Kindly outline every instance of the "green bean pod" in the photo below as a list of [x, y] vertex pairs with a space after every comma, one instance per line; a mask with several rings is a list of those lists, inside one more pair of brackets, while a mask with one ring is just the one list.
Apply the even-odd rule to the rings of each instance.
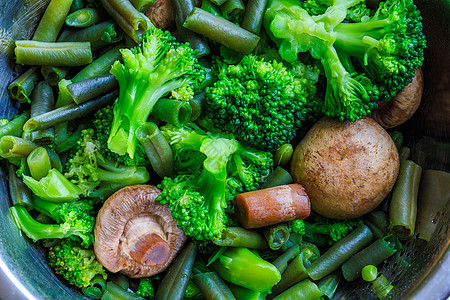
[[290, 234], [288, 226], [286, 223], [279, 223], [281, 224], [277, 224], [269, 226], [263, 229], [263, 232], [269, 246], [272, 250], [277, 250], [281, 248], [288, 240], [290, 236]]
[[354, 254], [361, 250], [370, 243], [373, 238], [373, 234], [369, 228], [365, 224], [361, 224], [349, 234], [331, 247], [321, 256], [308, 267], [308, 273], [310, 278], [314, 280], [318, 280], [329, 274], [337, 269]]
[[150, 20], [142, 13], [135, 9], [131, 2], [126, 0], [99, 0], [103, 5], [105, 9], [109, 14], [117, 23], [128, 36], [132, 38], [136, 43], [140, 43], [147, 29], [152, 26]]
[[51, 127], [57, 124], [74, 120], [85, 116], [111, 103], [116, 99], [118, 95], [118, 91], [113, 91], [113, 92], [95, 99], [85, 102], [79, 105], [74, 103], [56, 109], [44, 114], [31, 118], [25, 123], [24, 128], [24, 132], [30, 132]]
[[262, 184], [260, 188], [263, 189], [277, 186], [290, 184], [293, 183], [293, 179], [291, 175], [286, 170], [281, 167], [278, 166], [267, 178], [265, 182]]
[[58, 154], [53, 150], [46, 146], [43, 147], [47, 150], [47, 153], [49, 157], [51, 165], [52, 168], [57, 170], [60, 172], [62, 172], [62, 163], [60, 158]]
[[50, 84], [52, 86], [56, 86], [61, 80], [65, 78], [69, 71], [69, 68], [65, 67], [46, 66], [42, 66], [41, 69], [41, 73], [44, 77], [44, 80]]
[[106, 280], [101, 276], [103, 275], [96, 275], [90, 282], [89, 286], [85, 287], [82, 287], [82, 293], [86, 296], [93, 299], [101, 299], [102, 295], [104, 292], [106, 288]]
[[56, 39], [64, 23], [64, 21], [71, 7], [73, 0], [51, 0], [46, 9], [36, 29], [32, 39], [35, 41], [46, 42], [52, 42], [56, 41]]
[[81, 0], [73, 0], [72, 4], [70, 8], [69, 13], [70, 14], [74, 12], [84, 8], [85, 7], [83, 1]]
[[35, 180], [39, 180], [46, 176], [52, 167], [49, 156], [46, 149], [42, 147], [38, 147], [29, 154], [27, 158], [27, 164], [31, 175]]
[[106, 283], [106, 288], [101, 298], [101, 300], [145, 300], [145, 298], [143, 298], [136, 294], [129, 292], [125, 290], [117, 284], [111, 281], [110, 281]]
[[216, 16], [199, 8], [194, 8], [187, 18], [183, 26], [192, 31], [205, 36], [210, 39], [219, 43], [230, 49], [243, 54], [248, 54], [252, 52], [256, 46], [260, 38], [256, 35], [240, 27], [225, 19]]
[[293, 148], [292, 144], [287, 143], [285, 144], [284, 144], [275, 152], [274, 157], [274, 161], [275, 165], [282, 166], [283, 166], [289, 163], [293, 154]]
[[392, 289], [393, 287], [387, 279], [382, 273], [375, 281], [373, 281], [371, 288], [372, 290], [378, 297], [380, 299], [384, 298]]
[[218, 6], [220, 6], [226, 2], [228, 0], [210, 0], [210, 2]]
[[156, 103], [153, 108], [152, 115], [157, 118], [161, 120], [169, 123], [178, 127], [183, 127], [190, 120], [192, 113], [192, 108], [189, 102], [164, 98], [160, 98]]
[[221, 277], [215, 272], [205, 272], [207, 273], [202, 273], [194, 275], [192, 279], [195, 284], [199, 289], [206, 300], [231, 300], [236, 299], [230, 289]]
[[191, 275], [197, 251], [197, 247], [193, 243], [189, 243], [181, 252], [170, 266], [166, 274], [161, 282], [159, 287], [155, 296], [155, 300], [168, 300], [183, 299], [189, 279]]
[[265, 300], [268, 293], [269, 292], [257, 292], [231, 283], [227, 283], [227, 285], [230, 289], [237, 300]]
[[[53, 90], [47, 82], [43, 81], [38, 83], [32, 93], [31, 98], [32, 99], [30, 116], [33, 117], [46, 113], [54, 109], [54, 99]], [[53, 128], [48, 128], [42, 130], [36, 131], [31, 134], [31, 140], [36, 143], [41, 145], [45, 145], [52, 144], [54, 140], [55, 133]]]
[[38, 146], [30, 141], [19, 137], [11, 136], [3, 136], [0, 140], [0, 155], [4, 158], [25, 158]]
[[226, 227], [222, 232], [220, 238], [212, 240], [214, 244], [223, 247], [243, 247], [253, 249], [267, 249], [268, 245], [264, 236], [257, 232], [252, 230], [248, 230], [241, 227]]
[[242, 16], [243, 15], [245, 10], [245, 6], [242, 0], [227, 0], [227, 1], [223, 3], [220, 7], [221, 10], [223, 15], [228, 17], [238, 15], [238, 16]]
[[321, 279], [317, 284], [317, 285], [319, 289], [323, 294], [324, 300], [331, 300], [333, 297], [336, 291], [342, 276], [340, 272], [334, 272], [330, 274]]
[[106, 12], [103, 8], [98, 7], [94, 8], [93, 6], [89, 8], [85, 8], [77, 10], [67, 16], [65, 20], [66, 25], [73, 27], [88, 27], [106, 20], [108, 16]]
[[30, 111], [26, 111], [20, 115], [17, 116], [4, 125], [0, 126], [0, 139], [5, 136], [16, 136], [14, 135], [20, 136], [22, 132], [23, 128], [23, 126], [28, 119], [30, 115]]
[[125, 290], [128, 290], [130, 284], [129, 283], [129, 279], [128, 277], [124, 275], [119, 273], [116, 273], [111, 276], [110, 277], [111, 281], [115, 283]]
[[365, 223], [371, 230], [374, 235], [375, 238], [380, 238], [384, 236], [388, 231], [389, 223], [389, 221], [387, 213], [382, 210], [374, 210], [367, 215], [365, 219]]
[[118, 83], [114, 75], [110, 74], [102, 75], [77, 82], [68, 85], [67, 88], [68, 92], [73, 100], [76, 104], [80, 104], [103, 94], [105, 94], [118, 87]]
[[8, 170], [8, 181], [9, 185], [10, 197], [12, 205], [19, 205], [23, 206], [28, 210], [32, 209], [33, 205], [32, 206], [33, 199], [32, 192], [20, 178], [18, 178], [16, 173], [17, 169], [14, 165], [10, 164]]
[[205, 103], [205, 91], [198, 93], [194, 96], [194, 98], [189, 101], [189, 106], [190, 104], [192, 112], [191, 114], [190, 121], [194, 121], [198, 119], [202, 113]]
[[265, 10], [267, 6], [268, 0], [249, 0], [245, 9], [245, 12], [241, 26], [243, 28], [255, 34], [259, 35]]
[[33, 90], [35, 85], [39, 78], [38, 73], [36, 67], [32, 67], [25, 72], [13, 81], [8, 87], [8, 93], [11, 98], [17, 100], [22, 103], [26, 103], [26, 102], [30, 103], [31, 101], [29, 97]]
[[155, 0], [130, 0], [130, 1], [135, 8], [137, 10], [140, 12], [144, 12], [148, 10], [155, 2]]
[[398, 131], [396, 131], [389, 133], [389, 134], [394, 142], [394, 143], [396, 146], [397, 150], [401, 150], [400, 149], [403, 143], [403, 137], [402, 133]]
[[80, 124], [75, 132], [74, 132], [68, 137], [59, 144], [56, 146], [56, 150], [59, 154], [60, 153], [67, 151], [71, 149], [77, 145], [77, 141], [81, 138], [83, 128], [84, 129], [86, 129], [86, 127], [84, 124]]
[[79, 66], [88, 64], [92, 62], [92, 54], [91, 47], [89, 42], [64, 42], [60, 43], [50, 42], [42, 42], [22, 40], [15, 41], [15, 48], [14, 50], [17, 64], [30, 65], [40, 65], [65, 66]]
[[[214, 3], [211, 2], [213, 1], [207, 0], [203, 0], [200, 8], [214, 15], [219, 17], [223, 17], [219, 6]], [[223, 1], [224, 2], [227, 0]]]
[[310, 279], [306, 279], [295, 285], [281, 294], [272, 299], [277, 300], [289, 300], [294, 299], [311, 300], [315, 300], [321, 297], [323, 294], [319, 289], [317, 285], [309, 280]]
[[272, 262], [273, 265], [279, 270], [282, 275], [284, 271], [285, 271], [289, 263], [300, 253], [300, 249], [299, 245], [293, 245], [285, 251], [285, 252]]
[[422, 170], [421, 167], [412, 161], [408, 160], [404, 160], [400, 162], [400, 169], [398, 177], [393, 189], [392, 194], [391, 202], [389, 210], [389, 218], [390, 220], [389, 231], [403, 240], [410, 239], [414, 234], [417, 209], [417, 201]]
[[171, 148], [167, 141], [158, 128], [154, 123], [145, 123], [137, 128], [136, 132], [136, 136], [138, 140], [142, 146], [155, 172], [162, 178], [166, 177], [170, 177], [174, 175], [174, 162], [173, 153]]
[[405, 160], [409, 159], [410, 155], [411, 152], [409, 147], [403, 146], [402, 145], [399, 151], [399, 158], [401, 162], [401, 160]]

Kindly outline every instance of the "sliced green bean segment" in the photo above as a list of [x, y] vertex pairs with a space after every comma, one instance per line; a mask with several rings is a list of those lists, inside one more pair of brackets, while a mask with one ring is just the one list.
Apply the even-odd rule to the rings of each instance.
[[402, 145], [399, 151], [399, 156], [401, 162], [401, 160], [405, 160], [409, 159], [410, 155], [411, 152], [409, 147], [403, 146]]
[[272, 250], [277, 250], [281, 248], [288, 240], [290, 236], [289, 228], [288, 227], [286, 223], [280, 223], [282, 224], [277, 224], [264, 228], [263, 232], [269, 246]]
[[226, 2], [228, 0], [211, 0], [210, 2], [216, 5], [220, 6]]
[[110, 279], [115, 283], [121, 287], [122, 289], [127, 290], [128, 290], [129, 286], [129, 279], [128, 277], [124, 275], [119, 273], [116, 273], [112, 275]]
[[293, 179], [291, 175], [284, 169], [283, 168], [278, 166], [267, 178], [265, 182], [261, 185], [261, 189], [263, 189], [293, 183]]
[[245, 6], [242, 0], [228, 0], [220, 6], [220, 8], [224, 16], [229, 16], [227, 17], [238, 15], [238, 16], [242, 16], [243, 15], [245, 10]]
[[140, 43], [142, 40], [144, 34], [149, 26], [152, 26], [150, 20], [143, 14], [134, 8], [131, 2], [126, 0], [100, 0], [103, 5], [105, 9], [109, 14], [117, 23], [127, 35], [131, 37], [136, 43]]
[[76, 104], [80, 104], [101, 95], [109, 92], [114, 89], [118, 87], [118, 83], [114, 75], [110, 74], [106, 74], [104, 75], [98, 76], [74, 83], [68, 85], [67, 88], [68, 92], [73, 100]]
[[88, 64], [92, 62], [92, 56], [91, 47], [89, 42], [64, 42], [60, 43], [50, 42], [42, 42], [22, 40], [15, 41], [15, 50], [16, 64], [33, 65], [69, 66], [79, 66]]
[[176, 126], [181, 127], [185, 125], [191, 118], [192, 113], [192, 109], [191, 105], [187, 102], [178, 100], [162, 98], [163, 99], [158, 100], [153, 108], [152, 115], [157, 118], [163, 121], [167, 122]]
[[101, 299], [102, 295], [106, 288], [106, 280], [100, 275], [96, 275], [90, 282], [89, 286], [85, 287], [82, 288], [82, 291], [85, 296], [95, 299]]
[[197, 247], [193, 243], [189, 243], [181, 252], [174, 261], [169, 268], [166, 274], [161, 282], [156, 294], [155, 297], [156, 300], [160, 300], [183, 299], [189, 279], [191, 275], [197, 251]]
[[361, 224], [349, 234], [331, 247], [320, 257], [308, 267], [308, 275], [314, 280], [318, 280], [329, 274], [337, 269], [354, 254], [361, 250], [370, 243], [373, 238], [373, 234], [369, 228], [365, 224]]
[[39, 78], [37, 70], [37, 67], [32, 67], [25, 72], [11, 83], [8, 87], [8, 93], [11, 98], [17, 100], [22, 103], [28, 102], [29, 104], [30, 100], [29, 97], [33, 90], [35, 85]]
[[52, 168], [57, 170], [60, 172], [62, 172], [62, 164], [61, 159], [57, 153], [48, 147], [44, 146], [44, 147], [47, 151], [51, 164], [51, 166]]
[[194, 121], [198, 119], [200, 116], [203, 110], [205, 103], [205, 92], [203, 91], [204, 92], [197, 93], [192, 100], [189, 101], [189, 105], [191, 106], [192, 111], [190, 121]]
[[72, 4], [70, 8], [69, 13], [72, 13], [79, 10], [84, 8], [85, 6], [82, 0], [73, 0]]
[[25, 158], [38, 146], [31, 141], [19, 137], [11, 136], [3, 136], [0, 141], [0, 155], [4, 158]]
[[260, 38], [256, 35], [240, 27], [225, 19], [216, 16], [199, 8], [194, 8], [192, 12], [188, 16], [183, 26], [192, 31], [205, 36], [210, 39], [219, 43], [239, 53], [248, 54], [252, 52], [256, 46]]
[[7, 123], [1, 126], [0, 127], [0, 138], [5, 137], [3, 136], [17, 135], [21, 135], [23, 126], [28, 119], [30, 115], [30, 111], [27, 111], [19, 115], [11, 120]]
[[373, 281], [371, 288], [373, 291], [378, 297], [380, 299], [384, 297], [391, 291], [393, 287], [387, 279], [382, 273], [375, 281]]
[[232, 292], [223, 279], [215, 272], [205, 272], [207, 273], [202, 273], [194, 275], [192, 279], [201, 292], [205, 299], [210, 300], [231, 300], [236, 299]]
[[146, 298], [143, 298], [136, 294], [129, 292], [125, 290], [117, 284], [111, 281], [110, 281], [106, 283], [106, 288], [101, 298], [103, 300], [143, 300]]
[[166, 176], [169, 177], [174, 175], [174, 161], [172, 149], [163, 135], [159, 130], [157, 126], [153, 123], [146, 123], [140, 126], [136, 131], [137, 140], [138, 139], [148, 157], [154, 171], [162, 178]]
[[145, 12], [146, 11], [154, 4], [155, 0], [130, 0], [130, 1], [135, 8], [137, 10], [141, 12]]
[[334, 272], [330, 274], [321, 279], [317, 284], [317, 285], [319, 289], [323, 294], [324, 299], [331, 300], [333, 297], [336, 291], [342, 276], [339, 272]]
[[[47, 82], [43, 81], [38, 83], [32, 93], [31, 98], [32, 99], [30, 116], [33, 117], [46, 113], [54, 109], [54, 99], [53, 90]], [[52, 144], [54, 140], [55, 133], [53, 128], [48, 128], [42, 130], [36, 131], [31, 134], [31, 140], [36, 143], [41, 145], [45, 145]]]
[[[219, 17], [223, 17], [220, 8], [221, 7], [217, 5], [208, 0], [203, 0], [200, 8], [214, 15]], [[223, 1], [224, 2], [227, 0]]]
[[417, 209], [417, 201], [422, 170], [421, 167], [412, 161], [408, 160], [404, 160], [400, 162], [400, 169], [398, 177], [393, 189], [392, 194], [391, 202], [389, 210], [389, 218], [390, 220], [389, 231], [404, 240], [412, 238], [414, 234]]
[[68, 137], [59, 144], [56, 146], [56, 150], [59, 154], [60, 153], [67, 151], [71, 149], [77, 145], [77, 141], [81, 138], [83, 128], [84, 129], [86, 129], [86, 127], [84, 124], [80, 124], [75, 132], [74, 132]]
[[41, 73], [44, 77], [45, 81], [47, 81], [50, 85], [55, 86], [63, 79], [64, 79], [69, 71], [69, 68], [65, 67], [46, 66], [42, 66], [41, 69]]
[[88, 27], [106, 20], [108, 17], [107, 13], [102, 8], [98, 7], [94, 8], [93, 7], [89, 8], [85, 8], [75, 11], [66, 17], [65, 21], [66, 25], [74, 27]]
[[299, 245], [293, 245], [293, 246], [289, 248], [281, 255], [271, 263], [280, 271], [281, 275], [286, 269], [289, 263], [300, 253], [300, 249]]
[[268, 0], [249, 0], [246, 6], [244, 15], [241, 27], [255, 34], [259, 34], [260, 32], [261, 26]]
[[8, 170], [8, 175], [9, 175], [8, 179], [10, 195], [12, 205], [19, 205], [24, 206], [29, 211], [32, 207], [32, 193], [31, 191], [22, 180], [18, 178], [16, 173], [17, 169], [14, 165], [10, 164]]
[[284, 144], [275, 152], [274, 157], [274, 163], [279, 166], [283, 166], [289, 163], [293, 154], [293, 147], [291, 144], [285, 143], [287, 144]]
[[380, 238], [384, 236], [388, 231], [389, 223], [389, 219], [387, 213], [382, 210], [374, 210], [367, 215], [365, 219], [365, 223], [371, 230], [374, 235], [375, 238]]
[[57, 124], [74, 120], [85, 116], [111, 103], [116, 99], [118, 95], [117, 91], [110, 92], [111, 93], [78, 105], [74, 103], [69, 105], [58, 108], [49, 112], [30, 119], [25, 123], [24, 128], [24, 132], [30, 132], [51, 127]]
[[31, 175], [35, 180], [39, 180], [46, 176], [52, 167], [51, 168], [51, 163], [46, 149], [42, 147], [38, 147], [29, 154], [27, 158], [27, 162]]
[[233, 247], [243, 247], [253, 249], [267, 249], [268, 245], [264, 236], [257, 232], [252, 230], [248, 230], [240, 227], [228, 227], [223, 230], [220, 238], [213, 240], [213, 243], [219, 246], [226, 247], [224, 246]]
[[315, 300], [321, 297], [323, 294], [319, 289], [317, 285], [309, 280], [310, 279], [305, 279], [299, 283], [272, 299], [277, 300], [289, 300], [294, 299], [311, 300]]
[[35, 41], [48, 42], [52, 42], [56, 41], [56, 39], [64, 23], [64, 21], [71, 7], [73, 0], [51, 0], [44, 13], [32, 38]]

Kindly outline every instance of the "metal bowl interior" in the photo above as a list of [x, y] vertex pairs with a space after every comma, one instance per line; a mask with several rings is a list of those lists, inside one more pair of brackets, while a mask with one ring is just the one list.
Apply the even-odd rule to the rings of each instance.
[[[424, 18], [424, 29], [428, 42], [423, 70], [425, 75], [425, 89], [421, 106], [413, 118], [399, 128], [405, 137], [405, 144], [414, 149], [425, 140], [430, 139], [437, 143], [438, 147], [422, 150], [424, 167], [450, 172], [450, 152], [439, 146], [450, 142], [450, 66], [450, 57], [447, 52], [450, 47], [450, 2], [446, 0], [423, 0], [416, 2]], [[10, 201], [7, 186], [6, 172], [0, 169], [0, 252], [0, 299], [81, 299], [82, 295], [65, 284], [47, 265], [45, 250], [21, 235], [9, 214]], [[436, 229], [429, 243], [416, 238], [409, 241], [396, 257], [386, 262], [379, 270], [396, 286], [387, 298], [392, 299], [447, 299], [450, 295], [450, 253], [449, 249], [450, 239], [450, 202], [448, 198], [440, 199], [448, 204], [436, 217]], [[24, 68], [13, 63], [12, 40], [29, 38], [49, 0], [40, 1], [36, 0], [2, 0], [0, 4], [0, 86], [0, 118], [10, 117], [20, 111], [21, 107], [10, 99], [6, 91], [7, 86]], [[362, 283], [343, 284], [334, 299], [376, 299], [366, 284]]]

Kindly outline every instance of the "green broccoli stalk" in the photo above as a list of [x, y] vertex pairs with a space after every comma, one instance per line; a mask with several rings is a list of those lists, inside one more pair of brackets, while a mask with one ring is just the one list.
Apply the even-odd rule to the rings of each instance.
[[127, 49], [121, 49], [123, 64], [116, 60], [110, 71], [119, 81], [119, 97], [114, 106], [114, 117], [109, 137], [107, 143], [110, 150], [121, 155], [127, 153], [133, 159], [138, 142], [135, 133], [136, 129], [146, 121], [156, 102], [163, 96], [181, 87], [198, 84], [204, 77], [204, 69], [197, 63], [196, 52], [187, 44], [181, 44], [176, 42], [174, 37], [168, 33], [156, 28], [150, 28], [146, 33], [143, 39], [142, 45], [131, 50]]
[[89, 247], [94, 241], [93, 231], [95, 219], [92, 215], [92, 206], [86, 203], [80, 201], [68, 203], [54, 203], [36, 200], [39, 203], [41, 211], [55, 220], [58, 224], [43, 224], [33, 219], [29, 212], [22, 206], [13, 206], [10, 208], [11, 214], [15, 222], [16, 226], [35, 242], [42, 239], [58, 239], [69, 238], [80, 239], [83, 247]]
[[138, 288], [136, 291], [136, 294], [142, 297], [148, 298], [150, 299], [154, 297], [154, 290], [153, 286], [151, 282], [151, 278], [149, 277], [144, 277], [142, 278], [141, 278], [139, 283]]
[[89, 249], [82, 249], [79, 244], [72, 240], [65, 239], [53, 247], [51, 247], [48, 255], [49, 259], [49, 265], [54, 269], [56, 273], [64, 277], [69, 283], [78, 287], [88, 287], [96, 275], [102, 276], [106, 281], [107, 275], [102, 265], [97, 261], [93, 250]]

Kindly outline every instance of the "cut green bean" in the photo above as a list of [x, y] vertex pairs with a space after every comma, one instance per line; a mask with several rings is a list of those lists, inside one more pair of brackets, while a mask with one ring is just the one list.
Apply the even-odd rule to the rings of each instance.
[[193, 243], [189, 243], [181, 252], [174, 261], [169, 268], [167, 272], [162, 280], [155, 296], [155, 300], [168, 300], [183, 299], [189, 279], [191, 275], [197, 251], [197, 247]]
[[144, 12], [148, 10], [155, 2], [155, 0], [130, 0], [130, 1], [134, 7], [134, 8], [140, 12]]
[[118, 83], [114, 75], [110, 74], [102, 75], [77, 82], [68, 85], [67, 88], [68, 92], [73, 100], [76, 104], [80, 104], [103, 94], [105, 94], [118, 87]]
[[65, 67], [46, 66], [42, 66], [41, 69], [41, 73], [44, 77], [45, 81], [46, 81], [52, 86], [56, 86], [63, 79], [64, 79], [69, 71], [69, 68]]
[[82, 130], [87, 128], [85, 124], [80, 124], [75, 132], [74, 132], [68, 137], [66, 139], [56, 146], [56, 150], [59, 154], [60, 153], [67, 151], [71, 149], [77, 145], [77, 141], [81, 138], [82, 132]]
[[371, 288], [372, 290], [378, 297], [380, 299], [384, 298], [392, 289], [393, 287], [387, 279], [382, 273], [375, 281], [373, 281]]
[[189, 101], [189, 105], [191, 106], [192, 111], [190, 119], [190, 121], [194, 121], [198, 119], [202, 113], [205, 103], [205, 92], [203, 91], [201, 92], [196, 94], [193, 99]]
[[58, 35], [64, 23], [64, 21], [71, 7], [73, 0], [51, 0], [44, 13], [32, 38], [34, 41], [47, 42], [55, 42]]
[[183, 127], [190, 120], [192, 113], [192, 108], [189, 102], [171, 99], [162, 98], [158, 100], [153, 108], [152, 115], [157, 118], [161, 120], [169, 123], [178, 127]]
[[117, 23], [127, 35], [131, 37], [133, 41], [137, 43], [141, 42], [145, 32], [152, 25], [149, 19], [142, 13], [135, 9], [131, 2], [126, 0], [100, 0], [103, 5], [105, 9], [109, 14]]
[[269, 246], [272, 250], [277, 250], [281, 248], [288, 240], [290, 236], [289, 228], [288, 227], [286, 223], [279, 223], [281, 224], [277, 224], [269, 226], [263, 229], [263, 232]]
[[220, 6], [226, 2], [228, 0], [211, 0], [210, 2], [216, 5]]
[[300, 253], [300, 249], [299, 245], [293, 245], [292, 247], [288, 248], [285, 252], [272, 262], [273, 265], [279, 270], [282, 275], [284, 271], [285, 271], [289, 263]]
[[143, 298], [136, 294], [129, 292], [125, 290], [115, 283], [110, 281], [106, 283], [106, 288], [101, 298], [103, 300], [145, 300], [145, 298]]
[[0, 155], [4, 158], [25, 158], [38, 146], [30, 141], [19, 137], [11, 136], [3, 136], [0, 140]]
[[29, 97], [33, 90], [36, 82], [40, 79], [37, 71], [37, 67], [32, 67], [25, 72], [11, 83], [8, 87], [8, 93], [11, 98], [17, 100], [22, 103], [28, 102], [29, 103], [31, 102]]
[[[221, 7], [217, 5], [208, 0], [202, 0], [202, 3], [200, 8], [214, 15], [219, 17], [223, 17], [220, 8]], [[226, 0], [222, 1], [225, 2]]]
[[195, 284], [199, 289], [206, 300], [231, 300], [236, 299], [231, 290], [220, 276], [215, 272], [205, 272], [207, 273], [202, 273], [194, 275], [192, 279]]
[[170, 177], [174, 175], [174, 161], [172, 149], [163, 135], [159, 130], [156, 124], [152, 123], [146, 123], [138, 127], [136, 131], [136, 136], [143, 148], [148, 157], [154, 171], [162, 178], [166, 177]]
[[11, 136], [16, 135], [20, 136], [22, 132], [23, 128], [23, 126], [28, 119], [29, 119], [30, 113], [28, 110], [27, 111], [17, 116], [4, 125], [0, 126], [0, 138], [4, 137], [5, 136]]
[[219, 43], [239, 53], [248, 54], [252, 52], [256, 46], [259, 40], [258, 36], [240, 27], [225, 19], [218, 17], [199, 8], [194, 8], [192, 12], [188, 16], [183, 26], [192, 31], [205, 36], [210, 39]]
[[261, 27], [262, 22], [268, 1], [269, 0], [249, 0], [246, 6], [244, 15], [241, 27], [255, 34], [259, 35]]
[[291, 144], [287, 143], [285, 144], [284, 144], [275, 152], [274, 157], [274, 164], [278, 166], [283, 166], [289, 163], [293, 154], [293, 147]]
[[114, 273], [109, 279], [113, 282], [120, 286], [122, 289], [127, 290], [128, 290], [129, 286], [129, 279], [128, 277], [124, 275], [119, 273]]
[[245, 10], [245, 6], [242, 0], [227, 0], [227, 1], [223, 3], [220, 7], [221, 10], [223, 15], [229, 18], [229, 17], [236, 16], [241, 16], [243, 15]]
[[57, 124], [74, 120], [85, 116], [111, 103], [116, 99], [118, 95], [117, 91], [110, 92], [111, 93], [78, 105], [74, 103], [69, 105], [58, 108], [49, 112], [30, 119], [25, 123], [24, 128], [24, 132], [30, 132], [51, 127]]
[[373, 265], [368, 265], [364, 266], [361, 272], [361, 273], [363, 280], [370, 282], [374, 281], [377, 277], [378, 276], [378, 272], [377, 268]]
[[403, 240], [410, 239], [414, 234], [417, 209], [417, 200], [422, 170], [421, 167], [412, 161], [408, 160], [404, 160], [400, 162], [400, 169], [398, 177], [393, 189], [389, 212], [390, 225], [389, 226], [389, 231]]
[[38, 181], [47, 175], [51, 168], [51, 163], [46, 149], [42, 147], [38, 147], [29, 154], [27, 158], [27, 164], [31, 175], [34, 179]]
[[99, 7], [91, 7], [89, 8], [85, 8], [75, 11], [67, 16], [65, 20], [66, 25], [73, 27], [88, 27], [106, 20], [108, 16], [106, 12], [103, 8]]
[[23, 40], [15, 41], [15, 48], [16, 64], [33, 65], [69, 66], [79, 66], [88, 64], [92, 62], [92, 56], [91, 47], [89, 42], [63, 42], [59, 43], [51, 42], [42, 42]]
[[106, 281], [103, 277], [102, 275], [96, 275], [90, 282], [89, 286], [85, 287], [82, 287], [82, 292], [84, 295], [93, 299], [101, 299], [102, 295], [106, 288]]
[[16, 174], [17, 176], [22, 178], [24, 175], [29, 176], [31, 176], [28, 166], [26, 157], [22, 157], [24, 158], [15, 158], [20, 161], [19, 162], [18, 164], [15, 164], [18, 168], [16, 172]]
[[[37, 84], [31, 96], [32, 101], [31, 105], [30, 116], [35, 117], [48, 112], [54, 109], [54, 99], [53, 90], [47, 82], [43, 81]], [[44, 145], [52, 144], [54, 140], [55, 134], [53, 128], [49, 128], [37, 131], [36, 131], [31, 134], [31, 140], [37, 144]]]
[[319, 289], [317, 285], [309, 280], [310, 279], [305, 279], [284, 292], [273, 299], [276, 300], [289, 300], [294, 299], [311, 300], [315, 300], [321, 297], [323, 294]]
[[84, 8], [85, 6], [82, 0], [73, 0], [72, 4], [69, 11], [69, 14]]
[[8, 181], [9, 185], [10, 197], [12, 205], [19, 205], [24, 206], [29, 211], [32, 207], [32, 192], [20, 178], [18, 178], [16, 173], [17, 169], [14, 165], [10, 164], [8, 170], [8, 176], [9, 174]]
[[320, 257], [308, 267], [308, 275], [314, 280], [318, 280], [329, 274], [337, 269], [354, 254], [361, 250], [369, 244], [373, 238], [373, 234], [369, 228], [365, 224], [360, 224], [349, 234], [331, 247]]
[[342, 265], [342, 273], [344, 277], [347, 281], [353, 281], [357, 279], [361, 276], [361, 272], [364, 266], [368, 264], [375, 265], [375, 266], [379, 264], [392, 255], [401, 249], [401, 244], [397, 237], [392, 235], [389, 235], [384, 237], [377, 240], [366, 248], [362, 250], [354, 255]]
[[220, 238], [212, 240], [214, 244], [224, 247], [226, 246], [231, 247], [243, 247], [253, 249], [267, 249], [268, 245], [264, 236], [257, 232], [252, 230], [248, 230], [241, 227], [228, 227], [223, 230]]
[[44, 146], [44, 147], [47, 151], [50, 160], [51, 166], [52, 168], [57, 170], [60, 172], [62, 172], [63, 168], [62, 167], [62, 163], [60, 158], [58, 154], [54, 151], [48, 147]]
[[284, 169], [280, 167], [277, 167], [267, 178], [265, 182], [261, 185], [261, 189], [263, 189], [277, 186], [289, 184], [293, 183], [293, 179], [291, 175]]
[[410, 148], [405, 146], [401, 146], [401, 147], [399, 151], [399, 158], [401, 162], [401, 160], [405, 160], [409, 159], [410, 155]]
[[374, 210], [367, 215], [365, 219], [365, 223], [371, 230], [374, 235], [375, 238], [380, 238], [384, 236], [388, 231], [389, 223], [389, 219], [387, 213], [382, 210]]
[[227, 285], [230, 289], [237, 300], [265, 300], [268, 293], [266, 292], [257, 292], [231, 283], [227, 283]]
[[342, 276], [339, 272], [334, 272], [330, 274], [321, 279], [317, 284], [317, 285], [319, 289], [323, 294], [323, 296], [324, 300], [331, 300], [333, 297], [336, 291]]

